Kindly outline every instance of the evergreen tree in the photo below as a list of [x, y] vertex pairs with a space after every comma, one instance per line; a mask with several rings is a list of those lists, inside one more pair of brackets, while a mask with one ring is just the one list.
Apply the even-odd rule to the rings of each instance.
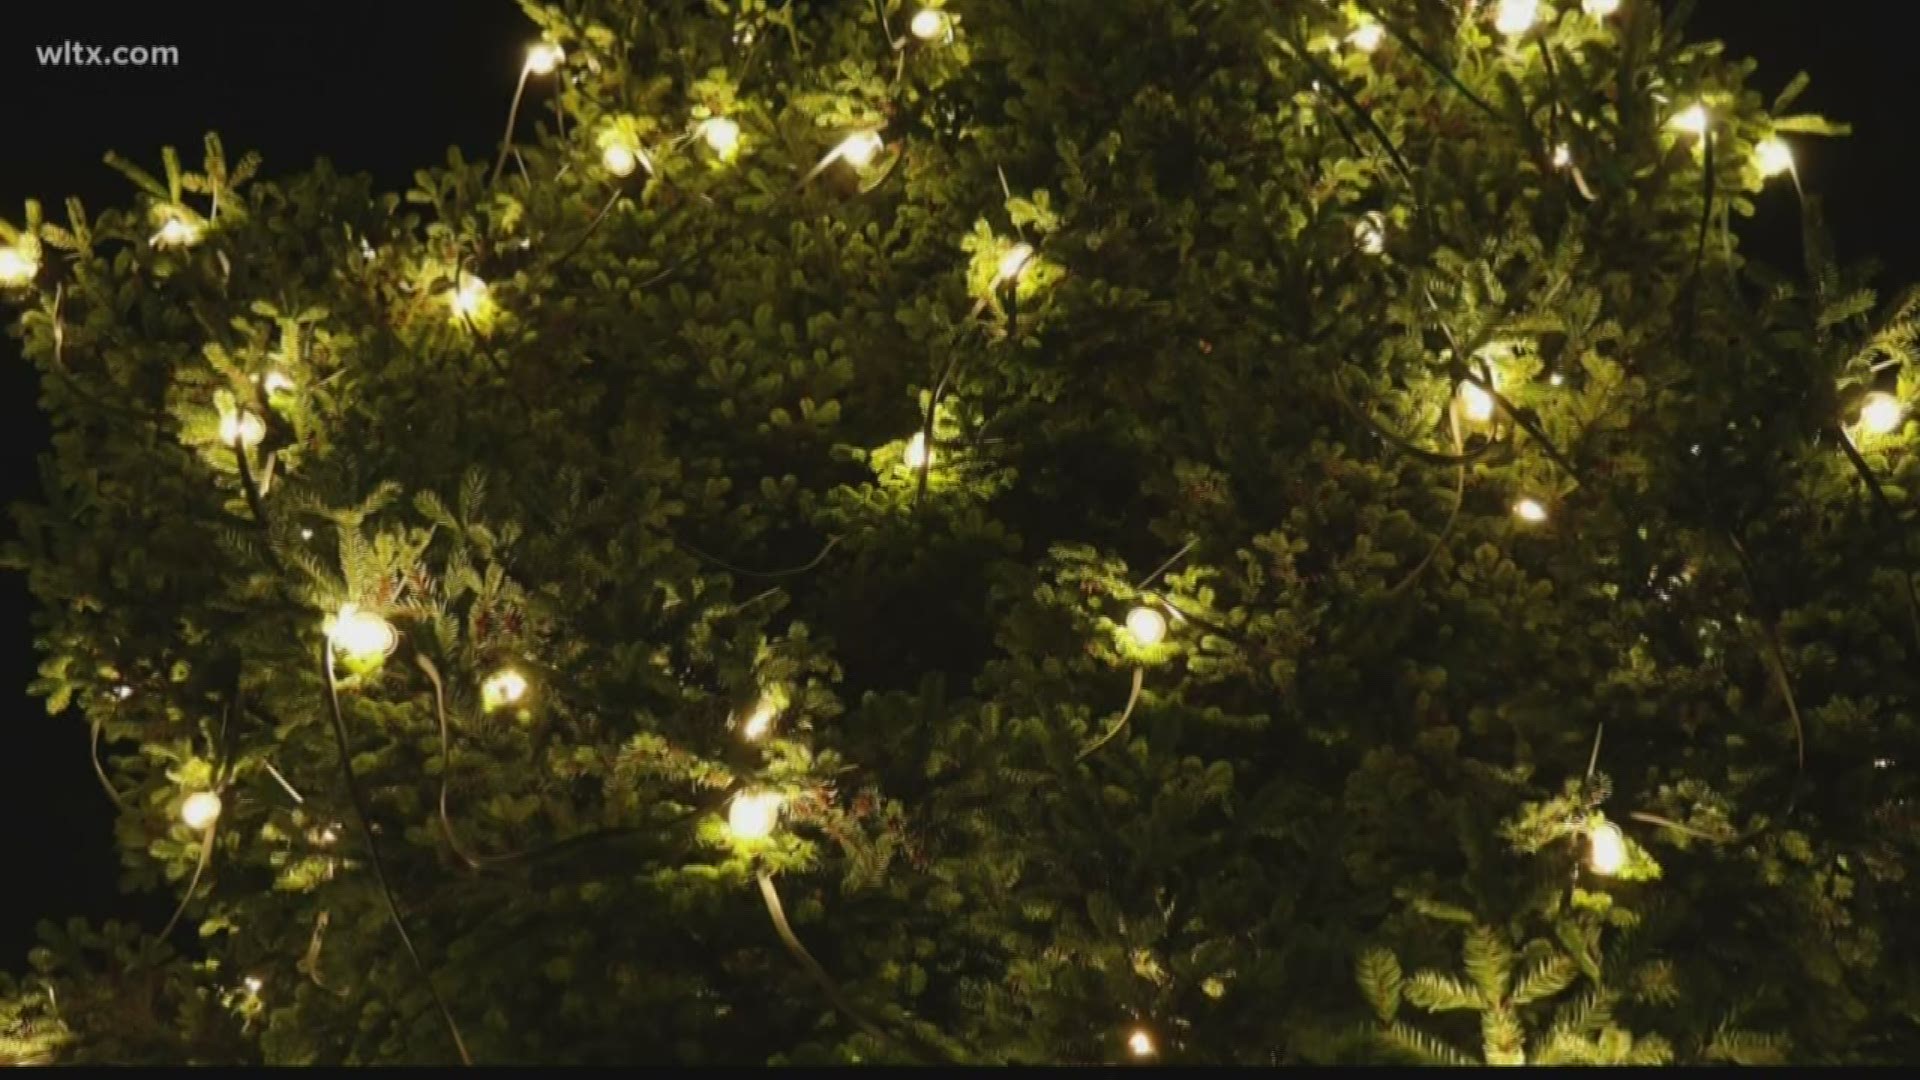
[[[209, 137], [201, 162], [115, 163], [135, 187], [130, 209], [36, 208], [0, 233], [0, 276], [56, 430], [40, 504], [15, 509], [44, 658], [35, 692], [90, 727], [100, 780], [115, 799], [125, 886], [178, 898], [172, 925], [48, 928], [28, 971], [0, 980], [0, 1060], [243, 1062], [1893, 1062], [1920, 1057], [1910, 776], [1920, 675], [1914, 529], [1917, 294], [1886, 301], [1833, 259], [1783, 140], [1838, 130], [1747, 88], [1752, 71], [1645, 0], [1003, 0], [993, 3], [525, 0], [539, 30], [499, 161], [448, 160], [396, 196], [324, 167], [274, 180]], [[1781, 274], [1743, 256], [1734, 224], [1758, 209], [1805, 218], [1805, 269]]]

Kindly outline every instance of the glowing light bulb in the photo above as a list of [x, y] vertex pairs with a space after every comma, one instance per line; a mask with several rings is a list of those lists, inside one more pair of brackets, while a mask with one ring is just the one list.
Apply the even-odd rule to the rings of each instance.
[[1627, 849], [1623, 832], [1615, 824], [1604, 822], [1588, 831], [1589, 866], [1595, 873], [1605, 876], [1613, 876], [1624, 866], [1627, 860]]
[[868, 167], [883, 148], [885, 143], [877, 131], [864, 131], [852, 134], [841, 142], [833, 153], [856, 169], [864, 169]]
[[515, 669], [505, 668], [491, 675], [482, 684], [483, 703], [488, 710], [520, 702], [527, 694], [529, 687], [527, 679]]
[[133, 696], [134, 692], [133, 687], [123, 684], [116, 687], [114, 691], [115, 697], [122, 701], [128, 700]]
[[456, 315], [465, 318], [471, 318], [481, 311], [488, 299], [489, 289], [485, 282], [474, 274], [462, 272], [459, 277], [457, 285], [449, 294], [449, 304]]
[[1597, 19], [1610, 16], [1617, 12], [1620, 6], [1621, 0], [1583, 0], [1583, 10], [1589, 15]]
[[1151, 1034], [1144, 1028], [1134, 1028], [1128, 1037], [1127, 1044], [1130, 1052], [1137, 1058], [1145, 1058], [1153, 1056], [1156, 1052], [1156, 1046]]
[[933, 456], [928, 447], [925, 432], [917, 432], [908, 443], [903, 454], [903, 461], [907, 468], [917, 471], [924, 467], [929, 467]]
[[615, 142], [607, 145], [602, 151], [601, 162], [606, 171], [614, 176], [623, 178], [631, 174], [637, 166], [638, 160], [633, 150], [623, 143]]
[[1496, 410], [1496, 402], [1492, 394], [1478, 384], [1468, 381], [1462, 381], [1459, 388], [1459, 397], [1463, 413], [1469, 420], [1476, 422], [1486, 422], [1492, 419]]
[[220, 418], [219, 431], [220, 442], [229, 446], [238, 445], [247, 449], [257, 446], [265, 437], [265, 425], [263, 419], [249, 410], [242, 409], [235, 412], [224, 412]]
[[777, 705], [770, 699], [762, 698], [741, 726], [742, 737], [749, 741], [757, 741], [770, 731], [778, 713]]
[[1892, 395], [1884, 392], [1874, 392], [1867, 395], [1861, 407], [1859, 421], [1862, 427], [1871, 434], [1880, 435], [1890, 434], [1899, 428], [1903, 420], [1903, 410], [1899, 400]]
[[388, 621], [376, 614], [360, 609], [356, 603], [343, 603], [337, 614], [329, 619], [325, 626], [325, 632], [334, 649], [350, 660], [367, 660], [383, 657], [392, 652], [397, 645], [398, 633]]
[[1509, 36], [1521, 35], [1532, 29], [1538, 19], [1538, 0], [1499, 0], [1495, 14], [1495, 28], [1500, 32]]
[[1386, 247], [1385, 218], [1380, 211], [1369, 211], [1355, 227], [1354, 234], [1356, 243], [1361, 251], [1367, 254], [1376, 255], [1383, 253]]
[[256, 995], [263, 989], [264, 983], [262, 979], [256, 976], [247, 976], [244, 980], [244, 984], [248, 992]]
[[1529, 497], [1520, 500], [1513, 505], [1513, 513], [1524, 521], [1537, 524], [1547, 520], [1548, 514], [1546, 507], [1536, 499]]
[[995, 283], [997, 285], [1016, 280], [1033, 258], [1035, 253], [1031, 245], [1024, 243], [1017, 243], [1004, 254], [998, 264]]
[[187, 827], [196, 831], [205, 830], [216, 821], [222, 810], [222, 800], [217, 793], [210, 791], [199, 791], [188, 796], [182, 803], [180, 812], [182, 821]]
[[178, 216], [168, 218], [150, 239], [150, 245], [158, 247], [169, 248], [190, 246], [200, 240], [201, 232], [198, 227]]
[[949, 31], [950, 20], [945, 13], [936, 9], [927, 8], [918, 11], [909, 23], [910, 31], [919, 40], [930, 42], [945, 37]]
[[1126, 618], [1126, 627], [1136, 643], [1143, 647], [1156, 645], [1165, 639], [1168, 628], [1167, 619], [1158, 609], [1145, 606], [1138, 606], [1130, 610]]
[[1703, 104], [1695, 103], [1675, 114], [1669, 121], [1669, 125], [1678, 131], [1698, 137], [1705, 134], [1710, 124], [1710, 116]]
[[1572, 152], [1568, 144], [1562, 143], [1556, 146], [1552, 154], [1551, 163], [1557, 169], [1564, 169], [1569, 167], [1573, 161]]
[[1347, 36], [1347, 40], [1354, 48], [1363, 53], [1374, 53], [1384, 41], [1385, 31], [1382, 25], [1371, 20], [1365, 20]]
[[18, 287], [30, 283], [39, 271], [39, 262], [17, 247], [9, 245], [0, 248], [0, 287]]
[[1789, 171], [1794, 167], [1794, 160], [1791, 149], [1785, 141], [1777, 137], [1769, 137], [1755, 146], [1755, 162], [1764, 177], [1773, 177]]
[[544, 75], [552, 73], [564, 59], [564, 52], [557, 46], [547, 42], [539, 42], [529, 48], [526, 58], [526, 69], [533, 74]]
[[269, 371], [263, 376], [261, 385], [265, 393], [271, 396], [278, 393], [292, 392], [295, 388], [295, 382], [281, 370], [274, 369]]
[[728, 820], [729, 828], [737, 839], [748, 840], [764, 839], [772, 833], [784, 803], [782, 796], [770, 790], [737, 794], [730, 805]]
[[723, 160], [730, 160], [737, 152], [741, 137], [741, 128], [737, 121], [724, 117], [715, 117], [705, 121], [701, 126], [702, 136], [708, 147]]

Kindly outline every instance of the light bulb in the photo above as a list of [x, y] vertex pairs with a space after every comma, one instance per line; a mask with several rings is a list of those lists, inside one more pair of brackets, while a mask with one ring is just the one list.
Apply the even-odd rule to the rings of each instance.
[[1154, 607], [1138, 606], [1130, 610], [1126, 618], [1127, 629], [1137, 644], [1144, 647], [1156, 645], [1165, 638], [1168, 627], [1166, 617]]
[[265, 373], [261, 384], [264, 392], [270, 396], [279, 393], [292, 392], [295, 388], [295, 382], [281, 370], [274, 369]]
[[470, 273], [462, 272], [459, 277], [457, 285], [449, 294], [449, 304], [456, 315], [465, 318], [471, 318], [483, 308], [488, 298], [489, 290], [487, 284], [480, 278]]
[[945, 13], [936, 9], [926, 8], [917, 12], [910, 22], [910, 32], [918, 39], [929, 42], [945, 37], [949, 29], [949, 18]]
[[1347, 40], [1353, 47], [1363, 53], [1374, 53], [1384, 41], [1385, 31], [1382, 25], [1371, 20], [1363, 22], [1347, 36]]
[[756, 705], [753, 712], [746, 718], [741, 727], [742, 737], [749, 741], [756, 741], [769, 732], [778, 713], [777, 705], [771, 699], [763, 698]]
[[723, 160], [730, 160], [737, 152], [741, 136], [741, 128], [737, 121], [726, 117], [715, 117], [705, 121], [701, 126], [702, 136], [708, 147]]
[[1710, 116], [1703, 104], [1695, 103], [1675, 114], [1669, 121], [1669, 125], [1678, 131], [1698, 137], [1705, 134], [1710, 124]]
[[1478, 384], [1468, 381], [1462, 381], [1459, 388], [1459, 397], [1463, 413], [1471, 421], [1484, 423], [1492, 419], [1496, 410], [1496, 402], [1492, 394]]
[[623, 178], [631, 174], [637, 166], [637, 158], [633, 150], [623, 143], [614, 142], [609, 144], [603, 149], [601, 160], [603, 167], [613, 176]]
[[1495, 15], [1495, 28], [1500, 32], [1509, 36], [1515, 36], [1523, 34], [1532, 29], [1538, 19], [1538, 0], [1499, 0]]
[[866, 169], [883, 148], [884, 142], [880, 135], [873, 131], [865, 131], [851, 134], [836, 147], [835, 154], [856, 169]]
[[933, 456], [929, 450], [924, 432], [917, 432], [908, 443], [903, 454], [903, 461], [907, 468], [917, 471], [924, 467], [929, 467]]
[[526, 69], [534, 74], [545, 75], [552, 73], [564, 58], [564, 52], [557, 46], [547, 42], [539, 42], [529, 48], [526, 58]]
[[1547, 520], [1548, 514], [1546, 507], [1536, 499], [1528, 497], [1520, 499], [1513, 507], [1513, 513], [1524, 521], [1537, 524]]
[[115, 687], [114, 694], [119, 700], [124, 701], [130, 699], [134, 693], [133, 687], [123, 684]]
[[181, 819], [187, 827], [196, 831], [204, 830], [212, 825], [218, 818], [222, 810], [222, 800], [217, 793], [210, 791], [199, 791], [190, 795], [183, 801], [180, 811]]
[[1794, 161], [1791, 149], [1785, 141], [1777, 137], [1769, 137], [1755, 146], [1755, 162], [1764, 177], [1773, 177], [1789, 171], [1794, 167]]
[[1555, 147], [1551, 160], [1553, 166], [1557, 169], [1565, 169], [1571, 165], [1573, 161], [1572, 153], [1569, 145], [1562, 143]]
[[262, 979], [256, 976], [247, 976], [244, 980], [244, 984], [248, 992], [257, 995], [263, 988], [264, 984]]
[[529, 687], [527, 679], [515, 669], [505, 668], [491, 675], [482, 684], [483, 702], [488, 710], [517, 703], [525, 697]]
[[16, 287], [25, 285], [31, 282], [39, 271], [39, 262], [14, 245], [0, 247], [0, 287]]
[[265, 424], [261, 417], [248, 410], [243, 409], [236, 412], [224, 412], [220, 418], [219, 433], [220, 441], [227, 446], [239, 445], [243, 448], [250, 449], [259, 444], [265, 437]]
[[1604, 18], [1612, 15], [1618, 11], [1621, 0], [1583, 0], [1582, 5], [1585, 12], [1595, 18]]
[[1034, 257], [1035, 252], [1031, 245], [1024, 243], [1017, 243], [1005, 253], [999, 261], [995, 281], [996, 285], [1015, 280]]
[[1867, 395], [1861, 407], [1859, 422], [1867, 432], [1877, 435], [1884, 435], [1897, 431], [1903, 419], [1903, 410], [1899, 400], [1892, 395], [1884, 392], [1874, 392]]
[[1624, 834], [1617, 826], [1609, 822], [1604, 822], [1588, 831], [1589, 857], [1589, 866], [1595, 873], [1605, 876], [1613, 876], [1624, 866], [1627, 860], [1627, 850]]
[[168, 218], [150, 239], [150, 244], [157, 247], [182, 247], [191, 245], [200, 239], [200, 229], [183, 218], [175, 216]]
[[778, 820], [784, 800], [778, 793], [769, 791], [739, 793], [732, 801], [727, 822], [736, 839], [749, 840], [763, 839], [771, 834]]
[[326, 622], [325, 631], [333, 647], [349, 660], [368, 660], [386, 656], [397, 646], [398, 634], [391, 624], [377, 614], [360, 609], [356, 603], [343, 603], [337, 614]]
[[1356, 243], [1362, 252], [1372, 255], [1382, 254], [1386, 248], [1385, 216], [1380, 211], [1369, 211], [1355, 227], [1354, 234]]
[[1127, 1044], [1130, 1051], [1136, 1058], [1144, 1058], [1153, 1056], [1156, 1051], [1155, 1043], [1150, 1032], [1143, 1028], [1134, 1028], [1128, 1037]]

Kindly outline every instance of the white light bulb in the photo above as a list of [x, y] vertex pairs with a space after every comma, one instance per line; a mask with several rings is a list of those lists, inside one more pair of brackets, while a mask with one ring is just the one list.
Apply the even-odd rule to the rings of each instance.
[[753, 712], [746, 718], [741, 727], [742, 737], [749, 741], [757, 741], [769, 732], [778, 713], [777, 705], [771, 699], [763, 698], [756, 705]]
[[133, 696], [134, 692], [133, 687], [123, 684], [115, 688], [114, 693], [117, 698], [122, 701], [128, 700]]
[[738, 121], [725, 117], [715, 117], [705, 121], [701, 126], [702, 136], [708, 147], [723, 160], [731, 159], [737, 152], [741, 137], [741, 129]]
[[1156, 1051], [1155, 1043], [1150, 1033], [1145, 1028], [1135, 1028], [1128, 1036], [1127, 1044], [1130, 1051], [1135, 1057], [1144, 1058], [1153, 1056]]
[[264, 983], [262, 979], [256, 976], [247, 976], [244, 980], [244, 984], [248, 992], [256, 995], [262, 990]]
[[843, 140], [835, 150], [835, 154], [856, 169], [866, 169], [884, 147], [884, 141], [878, 133], [873, 131], [856, 132]]
[[18, 287], [30, 283], [39, 271], [39, 262], [17, 247], [9, 245], [0, 248], [0, 287]]
[[778, 793], [769, 791], [742, 792], [733, 799], [729, 811], [728, 823], [731, 831], [737, 839], [748, 840], [764, 839], [771, 834], [778, 820], [784, 800]]
[[545, 75], [552, 73], [564, 58], [564, 53], [558, 46], [545, 42], [539, 42], [529, 48], [526, 58], [526, 69], [534, 74]]
[[603, 150], [601, 158], [603, 167], [613, 176], [623, 178], [631, 174], [637, 166], [637, 158], [633, 150], [623, 143], [615, 142], [607, 145]]
[[1363, 53], [1374, 53], [1384, 41], [1385, 31], [1383, 25], [1370, 20], [1363, 22], [1347, 36], [1347, 40], [1354, 48]]
[[1520, 500], [1513, 505], [1513, 513], [1524, 521], [1531, 523], [1540, 523], [1547, 520], [1548, 514], [1546, 507], [1535, 499], [1528, 497]]
[[1557, 169], [1565, 169], [1571, 165], [1573, 161], [1572, 152], [1568, 144], [1562, 143], [1555, 147], [1552, 156], [1552, 165]]
[[1860, 412], [1860, 423], [1867, 432], [1877, 435], [1890, 434], [1899, 428], [1903, 420], [1903, 410], [1899, 400], [1892, 395], [1884, 392], [1873, 392], [1866, 396]]
[[1509, 36], [1514, 36], [1523, 34], [1532, 29], [1538, 19], [1538, 0], [1499, 0], [1495, 15], [1495, 26], [1498, 31]]
[[1790, 171], [1795, 164], [1791, 149], [1785, 141], [1776, 137], [1769, 137], [1755, 146], [1755, 162], [1764, 177], [1773, 177]]
[[1621, 0], [1583, 0], [1583, 9], [1587, 14], [1596, 18], [1604, 18], [1612, 15], [1617, 12], [1620, 6]]
[[908, 443], [903, 454], [903, 462], [908, 469], [915, 470], [930, 466], [932, 455], [929, 450], [924, 432], [917, 432]]
[[1463, 413], [1470, 420], [1476, 422], [1485, 422], [1492, 419], [1496, 410], [1496, 402], [1492, 394], [1478, 384], [1464, 380], [1459, 386], [1459, 397]]
[[1605, 876], [1612, 876], [1625, 866], [1627, 859], [1627, 851], [1624, 833], [1613, 823], [1602, 823], [1588, 832], [1589, 856], [1589, 866], [1595, 873]]
[[517, 670], [507, 667], [488, 677], [482, 684], [483, 703], [489, 709], [517, 703], [525, 697], [529, 687], [527, 679]]
[[187, 827], [196, 831], [204, 830], [212, 825], [220, 815], [222, 808], [222, 800], [217, 793], [210, 791], [199, 791], [190, 795], [183, 801], [180, 811], [182, 821]]
[[157, 247], [185, 247], [197, 242], [201, 234], [199, 228], [179, 216], [168, 218], [150, 239], [150, 244]]
[[1703, 104], [1695, 103], [1675, 114], [1669, 121], [1669, 125], [1678, 131], [1698, 137], [1705, 134], [1710, 124], [1710, 116]]
[[219, 426], [220, 441], [227, 446], [239, 445], [243, 448], [250, 449], [258, 445], [265, 437], [265, 424], [261, 417], [248, 410], [243, 409], [236, 412], [226, 412], [222, 414]]
[[261, 384], [264, 392], [270, 396], [279, 393], [292, 392], [295, 388], [295, 382], [281, 370], [274, 369], [267, 372], [264, 376]]
[[397, 646], [398, 633], [388, 621], [376, 614], [361, 609], [355, 603], [344, 603], [336, 615], [327, 620], [325, 631], [333, 647], [349, 660], [366, 660], [386, 656]]
[[449, 304], [455, 314], [460, 317], [471, 318], [483, 308], [488, 298], [489, 290], [487, 284], [480, 278], [470, 273], [462, 272], [459, 277], [458, 283], [449, 295]]
[[1137, 644], [1144, 647], [1158, 644], [1165, 638], [1168, 627], [1166, 617], [1155, 608], [1144, 606], [1137, 606], [1128, 613], [1126, 620], [1127, 629]]
[[927, 8], [917, 12], [910, 22], [910, 32], [918, 39], [929, 42], [946, 36], [949, 28], [949, 19], [945, 13], [936, 9]]
[[1004, 254], [998, 264], [995, 285], [1015, 280], [1033, 259], [1035, 252], [1031, 245], [1024, 243], [1017, 243]]
[[1369, 211], [1355, 227], [1354, 234], [1356, 243], [1362, 252], [1372, 255], [1382, 254], [1386, 248], [1385, 216], [1380, 211]]

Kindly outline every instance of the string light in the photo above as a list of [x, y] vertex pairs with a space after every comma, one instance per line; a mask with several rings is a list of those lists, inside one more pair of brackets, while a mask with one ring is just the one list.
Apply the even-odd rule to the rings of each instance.
[[1546, 507], [1536, 499], [1529, 497], [1521, 499], [1514, 504], [1513, 509], [1514, 514], [1525, 522], [1538, 524], [1547, 520], [1548, 514]]
[[1137, 1058], [1145, 1058], [1153, 1056], [1156, 1052], [1156, 1046], [1151, 1033], [1144, 1028], [1134, 1028], [1128, 1036], [1127, 1043], [1130, 1052]]
[[38, 273], [39, 267], [38, 261], [17, 246], [9, 245], [0, 248], [0, 287], [18, 287], [30, 283]]
[[1603, 19], [1616, 13], [1620, 6], [1621, 0], [1583, 0], [1582, 4], [1584, 12], [1597, 19]]
[[1627, 860], [1627, 849], [1624, 834], [1617, 826], [1609, 822], [1604, 822], [1588, 830], [1589, 866], [1595, 873], [1605, 876], [1611, 876], [1619, 872]]
[[222, 810], [222, 800], [217, 793], [210, 791], [199, 791], [188, 796], [181, 805], [180, 813], [182, 822], [189, 828], [196, 831], [205, 830], [216, 821]]
[[1364, 21], [1348, 35], [1347, 41], [1360, 52], [1370, 54], [1377, 50], [1384, 41], [1385, 31], [1382, 25], [1370, 19]]
[[292, 392], [296, 385], [293, 379], [277, 368], [264, 373], [261, 385], [264, 391], [270, 397], [275, 394]]
[[488, 710], [518, 703], [525, 697], [529, 687], [527, 679], [517, 670], [507, 667], [491, 675], [482, 684], [483, 703]]
[[1496, 401], [1492, 394], [1486, 389], [1474, 382], [1463, 380], [1459, 387], [1459, 397], [1463, 414], [1472, 422], [1483, 423], [1492, 419], [1496, 411]]
[[489, 288], [485, 281], [470, 273], [462, 272], [459, 277], [457, 285], [449, 294], [449, 304], [455, 314], [463, 318], [472, 318], [482, 310], [488, 298]]
[[1885, 435], [1897, 431], [1903, 420], [1903, 410], [1899, 400], [1890, 394], [1876, 391], [1867, 395], [1861, 407], [1859, 421], [1864, 430], [1874, 435]]
[[742, 737], [749, 741], [757, 741], [769, 732], [778, 714], [778, 709], [775, 702], [767, 698], [762, 698], [756, 705], [753, 712], [746, 718], [741, 727]]
[[1777, 137], [1769, 137], [1755, 146], [1755, 161], [1763, 176], [1770, 178], [1790, 171], [1794, 166], [1794, 160], [1791, 149], [1785, 141]]
[[1704, 135], [1710, 125], [1710, 116], [1703, 104], [1695, 103], [1675, 114], [1669, 121], [1669, 125], [1678, 131], [1698, 137]]
[[247, 976], [244, 980], [244, 985], [249, 993], [257, 995], [263, 989], [264, 983], [260, 977], [256, 976]]
[[701, 129], [703, 138], [709, 148], [723, 160], [730, 160], [737, 152], [741, 137], [741, 128], [737, 121], [726, 117], [715, 117], [702, 122]]
[[929, 450], [924, 432], [916, 432], [909, 441], [903, 453], [903, 461], [907, 468], [916, 471], [929, 466], [934, 456]]
[[858, 170], [867, 168], [884, 147], [884, 141], [877, 131], [861, 131], [848, 136], [836, 147], [833, 154]]
[[741, 792], [731, 802], [728, 819], [729, 827], [735, 838], [743, 840], [757, 840], [766, 838], [772, 833], [784, 803], [782, 796], [773, 791]]
[[1551, 163], [1557, 169], [1564, 169], [1569, 167], [1573, 160], [1571, 148], [1567, 143], [1561, 143], [1556, 146], [1552, 154]]
[[1521, 35], [1532, 29], [1538, 19], [1538, 0], [1499, 0], [1495, 15], [1495, 28], [1500, 32], [1509, 36]]
[[155, 247], [172, 248], [189, 246], [197, 242], [201, 236], [200, 229], [180, 216], [170, 216], [150, 238], [150, 244]]
[[998, 264], [995, 282], [996, 287], [1011, 281], [1015, 281], [1032, 260], [1035, 254], [1034, 248], [1025, 242], [1016, 244], [1003, 255]]
[[1355, 241], [1362, 252], [1371, 255], [1377, 255], [1383, 253], [1386, 246], [1385, 217], [1380, 211], [1368, 211], [1354, 228]]
[[622, 142], [611, 142], [602, 151], [601, 162], [606, 171], [615, 177], [623, 178], [631, 174], [637, 166], [638, 160], [633, 150]]
[[930, 42], [947, 37], [950, 29], [950, 20], [946, 13], [936, 9], [924, 8], [916, 13], [909, 24], [910, 32], [921, 41]]
[[220, 418], [219, 431], [220, 442], [229, 446], [237, 445], [250, 450], [264, 440], [265, 426], [262, 418], [249, 410], [225, 411]]
[[134, 692], [133, 687], [123, 684], [115, 688], [114, 693], [115, 697], [122, 701], [128, 700], [133, 696]]
[[1126, 627], [1136, 643], [1143, 647], [1153, 646], [1164, 640], [1168, 629], [1167, 619], [1158, 609], [1142, 605], [1131, 609], [1126, 618]]
[[336, 615], [326, 621], [325, 632], [334, 649], [349, 661], [362, 661], [380, 658], [390, 654], [397, 645], [398, 635], [394, 627], [385, 619], [374, 613], [363, 610], [356, 604], [350, 602], [342, 604]]
[[541, 75], [551, 74], [564, 59], [564, 52], [556, 45], [546, 42], [540, 42], [531, 46], [528, 50], [525, 63], [526, 70], [534, 74]]

